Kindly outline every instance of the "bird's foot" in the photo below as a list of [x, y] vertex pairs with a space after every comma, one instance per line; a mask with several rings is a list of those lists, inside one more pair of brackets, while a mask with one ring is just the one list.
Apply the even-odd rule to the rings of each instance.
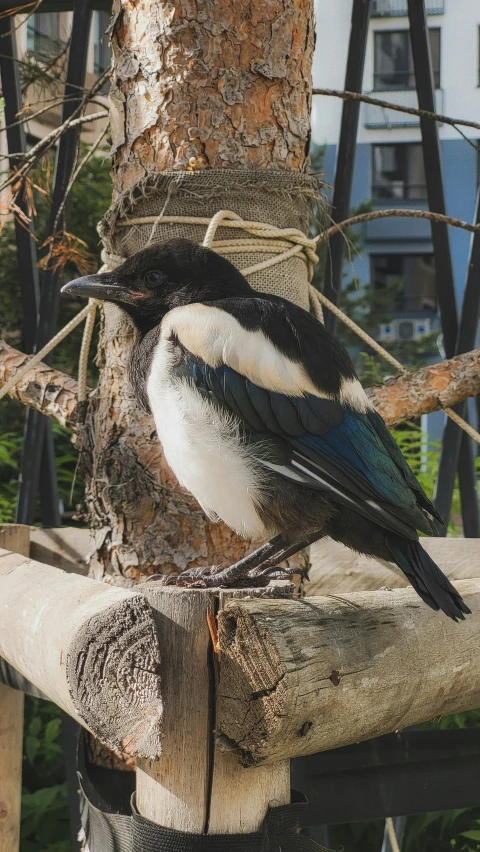
[[305, 581], [309, 581], [309, 577], [307, 571], [296, 566], [290, 567], [273, 566], [263, 569], [261, 567], [252, 571], [250, 576], [256, 579], [259, 578], [263, 578], [267, 580], [266, 586], [270, 580], [291, 580], [296, 576], [300, 576], [301, 579]]
[[304, 579], [308, 580], [308, 575], [304, 570], [297, 567], [287, 568], [276, 566], [270, 566], [263, 569], [261, 565], [249, 571], [239, 573], [239, 565], [235, 564], [222, 569], [210, 566], [186, 570], [178, 575], [152, 575], [147, 581], [158, 581], [163, 585], [174, 585], [179, 587], [202, 588], [257, 588], [265, 587], [273, 580], [282, 580], [289, 579], [296, 575], [300, 575]]

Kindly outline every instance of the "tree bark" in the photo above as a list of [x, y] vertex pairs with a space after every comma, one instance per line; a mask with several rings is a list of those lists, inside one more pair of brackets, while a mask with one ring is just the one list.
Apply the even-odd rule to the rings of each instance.
[[[114, 199], [162, 171], [198, 168], [278, 169], [305, 170], [308, 156], [311, 97], [311, 66], [314, 40], [312, 0], [268, 0], [260, 6], [255, 0], [221, 3], [188, 1], [156, 3], [140, 0], [134, 4], [115, 0], [113, 7], [113, 79], [111, 101]], [[222, 524], [211, 524], [191, 496], [179, 486], [163, 458], [151, 418], [141, 412], [126, 386], [125, 370], [133, 335], [131, 324], [114, 308], [106, 308], [99, 345], [100, 381], [90, 405], [82, 441], [89, 525], [96, 530], [98, 553], [96, 576], [114, 575], [119, 582], [136, 582], [145, 574], [165, 573], [198, 565], [230, 563], [243, 555], [250, 544], [239, 539]]]
[[185, 170], [191, 161], [214, 168], [265, 169], [269, 168], [301, 170], [305, 167], [310, 136], [311, 66], [314, 42], [313, 3], [309, 0], [237, 0], [218, 3], [213, 0], [168, 0], [162, 3], [140, 0], [134, 4], [115, 0], [112, 39], [114, 59], [114, 84], [111, 110], [115, 190], [124, 191], [155, 172], [170, 169]]

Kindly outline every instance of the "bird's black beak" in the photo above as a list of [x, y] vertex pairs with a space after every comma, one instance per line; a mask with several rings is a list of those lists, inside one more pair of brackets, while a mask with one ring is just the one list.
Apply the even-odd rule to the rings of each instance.
[[75, 279], [62, 287], [61, 292], [100, 300], [133, 305], [147, 297], [147, 293], [131, 289], [126, 284], [120, 283], [114, 273], [99, 273]]

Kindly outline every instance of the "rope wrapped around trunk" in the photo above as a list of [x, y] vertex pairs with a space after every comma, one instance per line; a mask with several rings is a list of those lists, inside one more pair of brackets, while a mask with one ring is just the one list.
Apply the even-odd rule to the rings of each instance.
[[[310, 306], [309, 285], [313, 270], [315, 246], [308, 236], [310, 222], [321, 201], [319, 179], [311, 175], [280, 171], [260, 172], [223, 169], [186, 172], [164, 172], [123, 194], [107, 213], [99, 229], [106, 251], [105, 258], [110, 266], [152, 244], [179, 237], [187, 238], [200, 244], [204, 243], [209, 224], [220, 211], [233, 211], [248, 227], [239, 226], [236, 222], [221, 222], [215, 230], [213, 248], [226, 256], [238, 268], [247, 272], [249, 282], [254, 289], [283, 297], [308, 310]], [[272, 254], [287, 255], [282, 259], [272, 258]], [[274, 230], [284, 231], [275, 239]], [[293, 233], [290, 241], [288, 231]]]

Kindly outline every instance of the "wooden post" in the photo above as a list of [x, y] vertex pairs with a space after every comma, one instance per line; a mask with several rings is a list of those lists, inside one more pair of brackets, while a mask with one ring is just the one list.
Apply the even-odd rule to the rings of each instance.
[[159, 587], [145, 589], [148, 600], [157, 613], [157, 625], [162, 648], [162, 692], [165, 710], [161, 758], [156, 761], [137, 760], [137, 807], [142, 816], [166, 827], [191, 833], [246, 833], [258, 831], [264, 819], [269, 803], [284, 804], [290, 801], [289, 760], [282, 760], [273, 766], [248, 769], [243, 768], [233, 754], [221, 750], [215, 742], [215, 694], [217, 677], [221, 680], [222, 658], [215, 660], [207, 626], [207, 612], [214, 604], [214, 595], [209, 591]]
[[24, 694], [0, 684], [0, 852], [19, 852], [22, 776], [23, 713], [24, 705]]
[[[21, 807], [24, 694], [0, 684], [0, 852], [18, 852], [20, 839], [20, 817]], [[15, 551], [25, 556], [29, 556], [29, 538], [30, 530], [28, 526], [16, 524], [0, 525], [0, 547]]]

